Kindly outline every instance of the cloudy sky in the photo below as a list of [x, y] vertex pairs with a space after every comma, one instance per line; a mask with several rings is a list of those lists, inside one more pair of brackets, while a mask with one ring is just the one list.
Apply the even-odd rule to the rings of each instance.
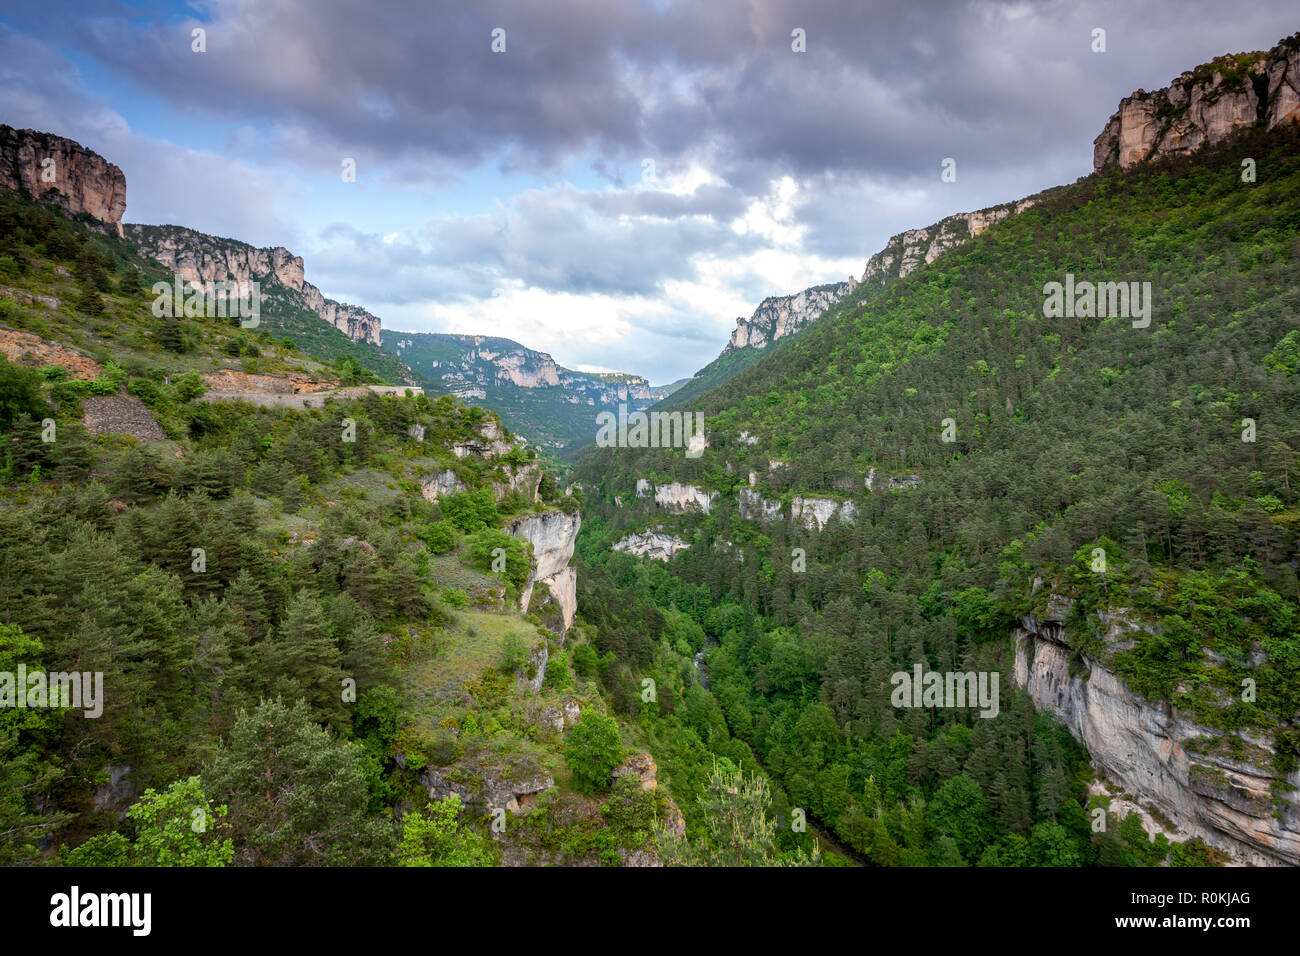
[[[1266, 48], [1300, 28], [1294, 0], [1227, 3], [1217, 0], [874, 3], [867, 0], [433, 0], [209, 0], [193, 3], [96, 3], [0, 0], [0, 122], [71, 136], [123, 167], [128, 183], [127, 222], [179, 224], [263, 246], [282, 245], [305, 257], [307, 277], [329, 296], [365, 306], [390, 329], [483, 333], [513, 338], [573, 368], [629, 370], [660, 384], [695, 372], [722, 350], [738, 315], [748, 315], [762, 298], [860, 274], [866, 259], [894, 233], [1090, 174], [1093, 140], [1121, 98], [1140, 86], [1150, 90], [1217, 54]], [[956, 160], [957, 182], [941, 182], [943, 159]], [[1092, 52], [1096, 28], [1105, 29], [1105, 53]], [[193, 30], [204, 29], [206, 52], [194, 52]], [[356, 182], [343, 181], [348, 159], [355, 161]]]

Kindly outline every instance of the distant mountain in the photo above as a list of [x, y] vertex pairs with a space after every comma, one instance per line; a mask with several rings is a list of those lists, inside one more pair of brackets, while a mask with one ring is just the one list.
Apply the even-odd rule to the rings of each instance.
[[557, 364], [549, 354], [530, 349], [512, 340], [490, 336], [382, 331], [382, 346], [409, 366], [415, 378], [430, 394], [445, 391], [464, 401], [488, 407], [497, 412], [508, 427], [531, 442], [559, 454], [595, 440], [597, 413], [625, 403], [631, 411], [649, 407], [655, 399], [645, 377], [622, 373], [587, 373], [567, 369]]
[[719, 356], [684, 385], [660, 399], [666, 407], [681, 408], [753, 365], [781, 342], [797, 335], [834, 314], [863, 305], [892, 280], [901, 278], [983, 233], [988, 227], [1035, 205], [1054, 191], [1049, 190], [1032, 197], [971, 212], [955, 214], [927, 227], [909, 230], [891, 237], [885, 247], [867, 260], [860, 282], [851, 276], [848, 282], [815, 286], [792, 295], [770, 297], [762, 301], [749, 320], [738, 316], [730, 341]]
[[651, 396], [654, 401], [661, 401], [668, 396], [673, 394], [692, 380], [689, 378], [683, 378], [665, 385], [651, 387]]

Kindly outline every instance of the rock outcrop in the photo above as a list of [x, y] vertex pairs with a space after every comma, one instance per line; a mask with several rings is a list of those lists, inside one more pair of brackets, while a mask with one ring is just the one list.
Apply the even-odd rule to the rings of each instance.
[[144, 253], [153, 257], [186, 282], [201, 285], [206, 290], [218, 282], [235, 283], [243, 290], [256, 280], [265, 295], [268, 286], [279, 286], [297, 298], [299, 304], [354, 340], [380, 345], [381, 320], [362, 308], [325, 298], [318, 288], [305, 280], [303, 259], [283, 247], [258, 248], [236, 240], [211, 236], [184, 227], [131, 224], [126, 227], [126, 234]]
[[833, 517], [837, 517], [845, 523], [852, 524], [856, 519], [858, 512], [857, 505], [850, 501], [838, 501], [830, 499], [796, 496], [791, 501], [791, 515], [794, 520], [802, 523], [804, 527], [810, 530], [822, 530]]
[[122, 236], [121, 220], [126, 208], [126, 181], [122, 170], [93, 151], [70, 139], [43, 132], [0, 125], [0, 188], [12, 190], [25, 189], [35, 198], [57, 204], [71, 215], [85, 213], [112, 226]]
[[690, 545], [677, 536], [666, 533], [660, 527], [640, 533], [628, 535], [613, 544], [613, 550], [632, 554], [636, 556], [667, 562], [678, 552], [688, 549]]
[[822, 314], [856, 287], [856, 280], [850, 278], [849, 282], [811, 287], [793, 295], [767, 297], [756, 309], [750, 318], [736, 317], [737, 326], [722, 354], [745, 348], [764, 348], [779, 339], [799, 331]]
[[778, 500], [767, 499], [758, 491], [752, 488], [741, 488], [737, 493], [738, 511], [741, 517], [746, 520], [777, 521], [782, 517], [782, 503]]
[[459, 458], [470, 456], [488, 459], [500, 457], [510, 452], [515, 445], [506, 438], [504, 432], [498, 422], [489, 418], [474, 429], [478, 436], [451, 444], [451, 451]]
[[540, 500], [539, 491], [543, 471], [537, 462], [531, 461], [520, 464], [504, 464], [500, 473], [501, 479], [494, 482], [494, 496], [499, 501], [509, 494], [522, 494], [529, 502], [536, 503]]
[[1124, 99], [1094, 142], [1094, 171], [1116, 164], [1123, 168], [1166, 155], [1186, 155], [1206, 144], [1216, 143], [1245, 128], [1258, 126], [1271, 129], [1282, 123], [1300, 121], [1300, 32], [1285, 39], [1269, 51], [1222, 56], [1175, 78], [1168, 87], [1151, 92], [1140, 89]]
[[717, 492], [708, 492], [693, 485], [673, 482], [654, 486], [654, 500], [657, 505], [671, 512], [682, 513], [689, 511], [700, 511], [707, 514], [711, 509], [713, 500], [717, 497]]
[[[1270, 791], [1277, 775], [1271, 768], [1272, 748], [1268, 740], [1244, 731], [1231, 734], [1198, 725], [1167, 702], [1150, 702], [1136, 696], [1098, 659], [1071, 651], [1061, 620], [1025, 619], [1015, 632], [1014, 682], [1028, 691], [1037, 708], [1053, 712], [1088, 749], [1093, 760], [1105, 775], [1171, 820], [1180, 831], [1226, 853], [1239, 862], [1254, 865], [1300, 865], [1300, 803], [1293, 788], [1279, 806], [1274, 806]], [[1118, 613], [1105, 620], [1107, 645], [1117, 643], [1138, 626]], [[1288, 777], [1290, 787], [1300, 787], [1299, 770]], [[1071, 671], [1071, 659], [1081, 660], [1082, 666]]]
[[968, 241], [1002, 220], [1026, 210], [1037, 203], [1032, 197], [1013, 203], [1004, 204], [972, 212], [956, 214], [928, 227], [910, 230], [891, 237], [884, 248], [867, 260], [861, 283], [883, 284], [892, 279], [905, 277], [923, 264], [931, 263], [940, 256]]
[[421, 493], [424, 498], [429, 501], [436, 501], [448, 495], [462, 492], [466, 490], [466, 486], [452, 469], [443, 469], [425, 478], [422, 483]]
[[581, 521], [580, 515], [559, 511], [519, 516], [506, 524], [506, 532], [512, 536], [529, 541], [533, 549], [533, 568], [521, 594], [521, 610], [528, 612], [535, 587], [540, 584], [548, 588], [562, 615], [562, 634], [572, 625], [576, 609], [576, 571], [569, 566]]
[[465, 806], [481, 812], [490, 812], [503, 809], [516, 815], [528, 799], [554, 786], [554, 779], [550, 773], [540, 772], [518, 779], [506, 779], [506, 773], [486, 769], [468, 770], [458, 766], [459, 773], [453, 774], [433, 767], [420, 774], [419, 781], [427, 789], [430, 800], [443, 800], [454, 794], [458, 795]]

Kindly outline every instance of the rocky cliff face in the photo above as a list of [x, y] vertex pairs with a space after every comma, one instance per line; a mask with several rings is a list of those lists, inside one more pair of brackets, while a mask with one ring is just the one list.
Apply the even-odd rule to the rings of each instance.
[[614, 551], [626, 552], [636, 556], [667, 562], [679, 551], [686, 550], [691, 546], [679, 537], [665, 532], [660, 527], [640, 533], [628, 535], [616, 542], [612, 546]]
[[[1300, 804], [1293, 789], [1279, 807], [1273, 805], [1270, 790], [1275, 778], [1270, 741], [1246, 732], [1231, 734], [1199, 726], [1165, 702], [1149, 702], [1134, 695], [1103, 663], [1085, 654], [1073, 673], [1070, 664], [1073, 655], [1061, 621], [1026, 618], [1015, 632], [1014, 682], [1029, 691], [1036, 707], [1053, 712], [1088, 749], [1095, 764], [1111, 779], [1172, 821], [1185, 836], [1199, 838], [1242, 863], [1253, 865], [1300, 865]], [[1137, 626], [1117, 614], [1106, 620], [1108, 644]], [[1300, 786], [1300, 771], [1289, 777], [1291, 787]]]
[[813, 287], [793, 295], [770, 297], [763, 301], [748, 320], [737, 316], [737, 325], [723, 354], [742, 348], [763, 348], [777, 340], [800, 330], [849, 293], [856, 287], [856, 281], [852, 277], [848, 282]]
[[467, 490], [467, 486], [462, 482], [453, 470], [443, 469], [425, 477], [422, 483], [422, 496], [428, 501], [436, 501], [448, 495], [459, 493]]
[[856, 505], [852, 502], [842, 502], [831, 499], [795, 497], [791, 501], [791, 517], [810, 530], [822, 530], [834, 516], [848, 524], [854, 523], [858, 513]]
[[1005, 204], [973, 212], [956, 214], [928, 227], [906, 231], [890, 238], [884, 249], [869, 258], [866, 264], [861, 282], [883, 284], [891, 279], [904, 277], [920, 266], [932, 262], [940, 256], [981, 233], [998, 222], [1033, 206], [1037, 200], [1028, 198], [1018, 202]]
[[1094, 142], [1094, 171], [1116, 164], [1123, 168], [1164, 155], [1185, 155], [1207, 143], [1215, 143], [1246, 127], [1259, 126], [1271, 129], [1282, 123], [1300, 120], [1300, 32], [1285, 39], [1269, 51], [1223, 56], [1175, 78], [1168, 87], [1151, 92], [1140, 89], [1124, 99]]
[[559, 511], [551, 511], [538, 514], [522, 515], [506, 524], [506, 530], [510, 535], [527, 540], [533, 545], [534, 567], [521, 595], [521, 611], [529, 610], [534, 590], [537, 584], [545, 585], [562, 613], [563, 626], [561, 633], [566, 632], [572, 624], [576, 610], [576, 571], [569, 567], [581, 522], [580, 516]]
[[[697, 510], [707, 514], [711, 509], [713, 501], [717, 497], [717, 492], [708, 492], [696, 486], [674, 482], [654, 486], [653, 493], [655, 504], [670, 511], [680, 513]], [[640, 497], [640, 487], [638, 483], [638, 497]]]
[[75, 141], [43, 132], [0, 125], [0, 188], [14, 190], [25, 188], [33, 197], [56, 203], [73, 215], [86, 213], [114, 227], [122, 235], [121, 219], [126, 209], [126, 181], [121, 169]]
[[210, 286], [217, 282], [235, 282], [244, 287], [252, 281], [278, 285], [299, 297], [300, 304], [354, 340], [379, 345], [381, 320], [360, 307], [325, 298], [318, 288], [305, 280], [303, 259], [283, 247], [257, 248], [239, 241], [212, 236], [177, 226], [152, 226], [132, 224], [126, 227], [126, 234], [143, 251], [189, 282]]
[[478, 425], [476, 431], [478, 437], [469, 439], [452, 444], [450, 450], [459, 458], [473, 456], [491, 459], [505, 455], [512, 450], [514, 444], [505, 438], [505, 434], [497, 421], [490, 419]]

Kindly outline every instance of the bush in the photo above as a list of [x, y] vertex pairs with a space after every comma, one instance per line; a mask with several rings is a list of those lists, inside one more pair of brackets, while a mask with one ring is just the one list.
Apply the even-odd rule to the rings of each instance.
[[77, 305], [78, 310], [88, 315], [96, 316], [104, 314], [105, 309], [103, 299], [94, 288], [88, 288], [78, 298]]
[[443, 604], [454, 609], [462, 609], [468, 606], [469, 600], [465, 592], [457, 588], [447, 587], [441, 591], [441, 600]]
[[[522, 589], [531, 571], [530, 546], [527, 542], [513, 537], [500, 530], [490, 528], [479, 532], [470, 539], [469, 549], [471, 564], [486, 571], [503, 574], [507, 581], [518, 589]], [[502, 558], [504, 558], [504, 570], [502, 570]]]
[[584, 643], [574, 648], [572, 652], [573, 667], [576, 674], [588, 680], [596, 678], [599, 668], [599, 657], [590, 644]]
[[38, 372], [13, 363], [0, 354], [0, 430], [9, 431], [19, 414], [25, 414], [38, 421], [47, 416], [49, 411], [44, 399], [41, 387], [42, 375]]
[[417, 526], [415, 534], [434, 554], [443, 554], [455, 548], [457, 538], [455, 529], [448, 521], [438, 521]]
[[179, 400], [183, 402], [189, 402], [203, 395], [208, 389], [197, 372], [190, 371], [175, 383], [174, 389]]
[[475, 532], [495, 525], [498, 517], [497, 509], [491, 491], [485, 488], [446, 496], [441, 505], [442, 513], [456, 529], [467, 534]]
[[616, 721], [589, 708], [583, 711], [578, 721], [569, 732], [564, 752], [565, 759], [577, 787], [587, 793], [592, 793], [609, 790], [612, 771], [617, 767], [623, 755]]

